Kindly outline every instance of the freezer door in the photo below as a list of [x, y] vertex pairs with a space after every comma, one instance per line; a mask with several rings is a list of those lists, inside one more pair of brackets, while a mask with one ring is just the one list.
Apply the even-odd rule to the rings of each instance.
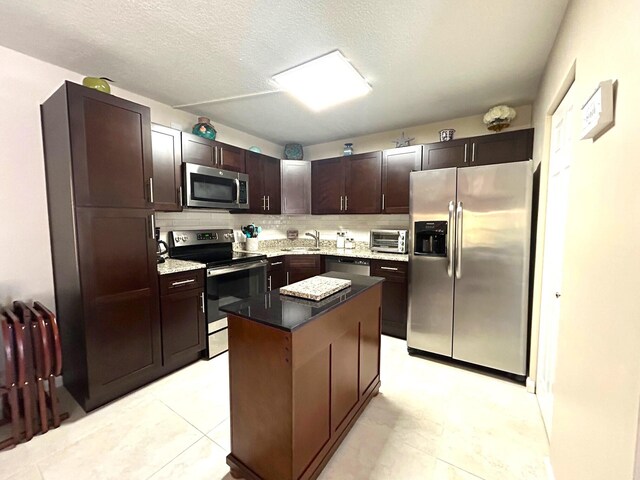
[[[453, 207], [455, 203], [456, 187], [456, 168], [443, 169], [415, 172], [410, 173], [410, 219], [409, 284], [409, 308], [407, 337], [408, 347], [448, 356], [452, 355], [452, 332], [454, 280], [453, 275]], [[448, 221], [447, 244], [447, 256], [420, 256], [415, 254], [415, 223], [426, 221]]]
[[520, 375], [526, 375], [526, 357], [528, 341], [528, 292], [532, 187], [532, 161], [458, 169], [457, 216], [456, 275], [454, 310], [454, 327], [453, 358]]

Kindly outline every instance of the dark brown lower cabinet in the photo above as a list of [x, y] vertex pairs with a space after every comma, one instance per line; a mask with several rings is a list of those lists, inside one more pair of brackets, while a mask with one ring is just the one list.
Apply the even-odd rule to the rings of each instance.
[[290, 284], [321, 274], [321, 255], [288, 255], [285, 257], [286, 277], [286, 285]]
[[286, 273], [285, 260], [285, 256], [280, 256], [276, 257], [268, 258], [267, 275], [267, 288], [269, 291], [277, 289], [286, 285], [287, 278]]
[[205, 348], [206, 335], [205, 323], [204, 270], [197, 270], [160, 276], [162, 344], [163, 364], [164, 368], [169, 370], [181, 367], [198, 359]]
[[380, 260], [371, 260], [370, 265], [370, 275], [386, 278], [382, 288], [383, 292], [382, 307], [382, 333], [388, 335], [403, 339], [406, 339], [407, 324], [408, 298], [407, 262]]

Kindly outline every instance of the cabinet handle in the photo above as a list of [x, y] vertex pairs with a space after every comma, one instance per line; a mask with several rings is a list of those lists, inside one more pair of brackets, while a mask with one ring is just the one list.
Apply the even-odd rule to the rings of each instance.
[[190, 279], [172, 282], [171, 286], [178, 286], [193, 283], [195, 282], [195, 279]]
[[286, 284], [289, 285], [289, 272], [286, 272]]
[[150, 177], [149, 180], [149, 199], [150, 203], [154, 203], [153, 181], [153, 177]]
[[266, 209], [266, 196], [263, 196], [262, 199], [263, 200], [262, 205], [263, 211], [267, 210]]
[[178, 202], [180, 207], [183, 207], [183, 198], [182, 194], [183, 190], [182, 191], [182, 186], [179, 186], [178, 191]]
[[340, 211], [343, 211], [343, 196], [340, 196]]
[[153, 213], [151, 216], [150, 214], [149, 224], [150, 222], [150, 238], [154, 240], [155, 240], [155, 217]]
[[218, 163], [218, 148], [216, 145], [214, 148], [214, 164], [217, 165]]
[[348, 196], [345, 195], [345, 206], [344, 210], [347, 211], [348, 211]]
[[465, 143], [464, 150], [464, 163], [467, 163], [468, 144]]
[[382, 210], [384, 213], [385, 207], [385, 195], [383, 192], [382, 197]]
[[272, 279], [270, 274], [268, 277], [268, 291], [271, 291], [272, 289]]
[[221, 146], [220, 151], [220, 165], [223, 166], [224, 164], [224, 150]]
[[270, 196], [267, 196], [267, 210], [270, 211]]
[[205, 303], [204, 292], [202, 292], [200, 296], [201, 300], [201, 309], [204, 314], [205, 312]]
[[398, 268], [394, 267], [388, 267], [382, 266], [380, 267], [382, 270], [397, 271], [398, 271]]
[[280, 261], [279, 262], [275, 262], [271, 263], [271, 266], [281, 265], [284, 262]]
[[471, 162], [472, 164], [475, 160], [476, 144], [476, 143], [474, 142], [472, 146], [472, 153]]

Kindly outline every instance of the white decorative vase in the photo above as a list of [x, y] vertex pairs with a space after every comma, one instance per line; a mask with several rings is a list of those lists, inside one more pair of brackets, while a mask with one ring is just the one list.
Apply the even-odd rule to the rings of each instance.
[[251, 252], [258, 251], [259, 246], [259, 242], [258, 238], [247, 238], [246, 243], [246, 250]]

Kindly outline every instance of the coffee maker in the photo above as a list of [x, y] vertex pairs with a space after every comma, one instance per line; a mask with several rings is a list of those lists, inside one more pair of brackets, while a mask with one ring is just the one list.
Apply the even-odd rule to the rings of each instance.
[[157, 256], [157, 263], [159, 264], [165, 262], [165, 258], [162, 256], [168, 252], [168, 246], [166, 242], [160, 239], [160, 228], [156, 227], [154, 234], [157, 246], [156, 252]]

